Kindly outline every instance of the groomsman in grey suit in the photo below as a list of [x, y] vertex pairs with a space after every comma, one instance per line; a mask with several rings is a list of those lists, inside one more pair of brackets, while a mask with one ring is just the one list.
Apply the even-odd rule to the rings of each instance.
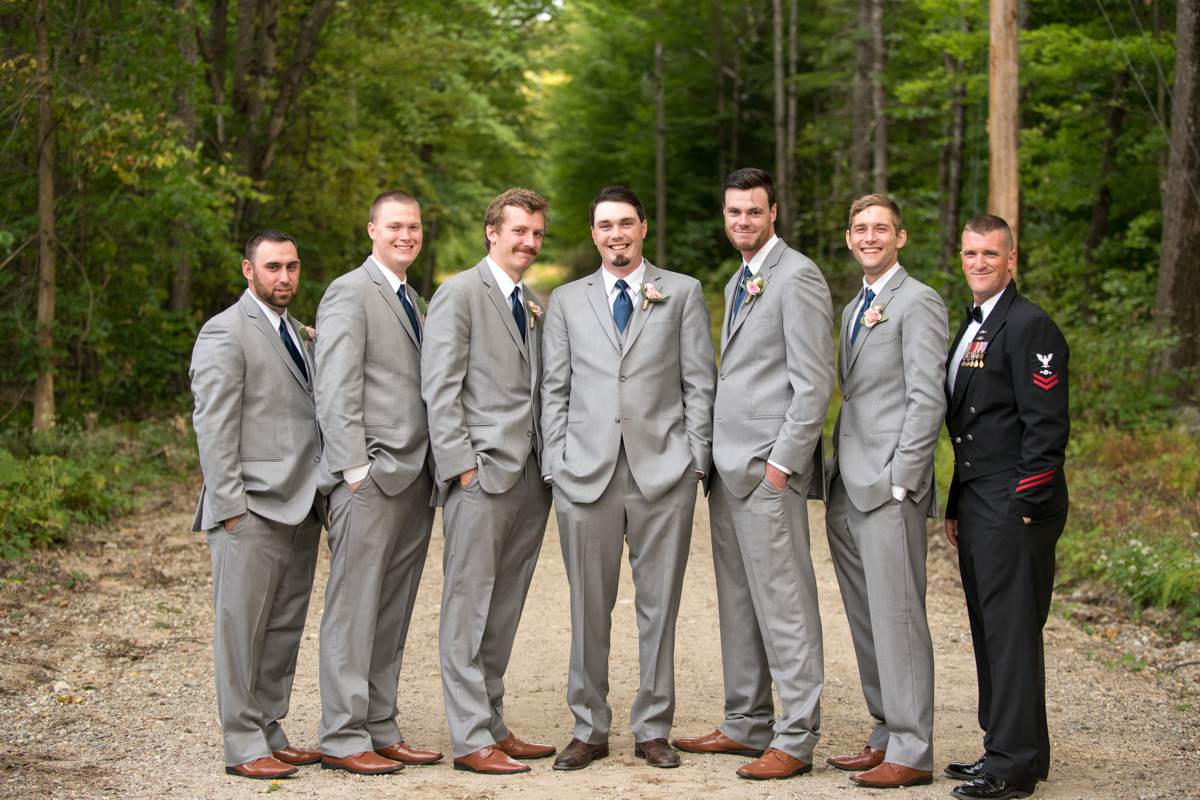
[[[750, 168], [733, 171], [724, 182], [723, 209], [726, 234], [744, 261], [726, 285], [721, 344], [722, 357], [715, 403], [713, 455], [715, 467], [710, 496], [711, 533], [717, 587], [725, 690], [725, 721], [712, 734], [675, 741], [678, 748], [696, 753], [731, 753], [759, 757], [736, 772], [748, 779], [786, 778], [809, 771], [819, 731], [819, 703], [823, 682], [823, 654], [816, 584], [810, 555], [806, 499], [812, 483], [820, 488], [820, 439], [833, 383], [830, 296], [818, 266], [775, 236], [776, 209], [772, 179], [765, 171]], [[775, 717], [771, 681], [778, 687], [782, 711]]]
[[875, 726], [861, 752], [827, 759], [833, 767], [854, 772], [851, 782], [876, 789], [931, 784], [933, 720], [933, 651], [926, 615], [926, 517], [937, 515], [932, 462], [946, 403], [943, 389], [948, 328], [946, 308], [936, 292], [905, 272], [897, 257], [907, 238], [896, 203], [877, 193], [859, 198], [850, 207], [846, 244], [863, 271], [863, 287], [843, 310], [836, 367], [843, 400], [833, 438], [834, 453], [827, 471], [831, 478], [826, 519], [828, 540], [853, 639], [864, 696]]
[[319, 762], [320, 752], [292, 747], [280, 723], [286, 715], [313, 579], [324, 505], [318, 467], [321, 444], [312, 391], [313, 363], [308, 354], [307, 332], [286, 312], [299, 287], [300, 263], [295, 240], [284, 232], [267, 230], [249, 239], [241, 269], [249, 287], [236, 304], [210, 319], [201, 330], [193, 352], [190, 374], [195, 406], [193, 418], [204, 482], [193, 530], [207, 531], [212, 561], [214, 601], [214, 668], [218, 709], [224, 740], [226, 773], [249, 778], [275, 779], [297, 772], [297, 766]]
[[541, 305], [521, 279], [541, 250], [549, 204], [534, 192], [516, 187], [501, 194], [490, 203], [484, 218], [486, 255], [479, 263], [444, 282], [430, 304], [422, 353], [422, 389], [428, 410], [445, 536], [443, 563], [444, 578], [439, 637], [444, 697], [456, 768], [494, 775], [530, 771], [519, 759], [553, 756], [554, 746], [527, 742], [514, 736], [503, 720], [504, 679], [520, 617], [543, 539], [551, 498], [540, 469]]
[[398, 772], [406, 764], [431, 764], [442, 754], [408, 746], [395, 720], [397, 687], [408, 628], [426, 556], [433, 516], [433, 484], [428, 465], [428, 425], [420, 392], [421, 298], [406, 282], [406, 271], [419, 254], [422, 241], [420, 208], [411, 194], [388, 190], [374, 199], [367, 228], [373, 251], [363, 264], [330, 283], [318, 309], [316, 405], [325, 439], [324, 466], [338, 481], [330, 497], [329, 541], [331, 560], [320, 639], [320, 682], [323, 712], [319, 730], [323, 767], [363, 774]]
[[567, 700], [575, 719], [573, 738], [554, 763], [555, 769], [576, 770], [607, 754], [612, 712], [607, 700], [611, 618], [617, 594], [620, 560], [626, 540], [633, 574], [639, 634], [640, 683], [630, 712], [636, 755], [656, 767], [677, 767], [680, 759], [667, 742], [674, 714], [674, 639], [684, 571], [688, 555], [697, 484], [710, 470], [714, 368], [709, 316], [698, 280], [656, 267], [641, 256], [647, 225], [643, 205], [633, 192], [623, 187], [606, 187], [591, 204], [591, 232], [603, 265], [593, 274], [558, 288], [550, 300], [543, 341], [543, 469], [551, 480], [571, 600], [571, 650]]

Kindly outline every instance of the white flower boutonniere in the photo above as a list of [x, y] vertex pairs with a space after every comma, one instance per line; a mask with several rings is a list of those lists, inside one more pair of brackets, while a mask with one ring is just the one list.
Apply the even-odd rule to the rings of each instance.
[[301, 340], [304, 344], [308, 345], [315, 341], [316, 335], [316, 329], [314, 327], [300, 323], [298, 322]]
[[752, 303], [755, 299], [764, 293], [767, 281], [761, 274], [745, 282], [744, 286], [747, 296], [745, 300], [745, 305]]
[[885, 306], [878, 304], [874, 304], [864, 311], [861, 320], [861, 324], [867, 328], [872, 328], [879, 323], [889, 320], [885, 313]]
[[529, 314], [528, 319], [529, 328], [534, 329], [537, 321], [541, 318], [543, 311], [539, 305], [532, 301], [527, 301], [527, 306]]
[[656, 304], [664, 302], [669, 299], [669, 295], [662, 294], [652, 282], [646, 282], [642, 284], [640, 289], [642, 297], [642, 310], [646, 310], [651, 304]]

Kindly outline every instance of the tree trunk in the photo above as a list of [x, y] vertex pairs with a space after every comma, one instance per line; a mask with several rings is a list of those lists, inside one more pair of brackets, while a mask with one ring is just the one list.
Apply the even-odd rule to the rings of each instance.
[[1181, 383], [1181, 393], [1190, 399], [1198, 396], [1196, 370], [1200, 370], [1200, 281], [1200, 262], [1195, 258], [1200, 246], [1200, 159], [1196, 144], [1200, 129], [1200, 0], [1178, 0], [1175, 44], [1176, 54], [1170, 145], [1170, 167], [1167, 171], [1163, 205], [1163, 231], [1157, 299], [1158, 321], [1162, 329], [1175, 334], [1179, 340], [1167, 359], [1167, 367], [1176, 374], [1191, 375]]
[[774, 97], [775, 174], [776, 200], [778, 207], [778, 229], [786, 234], [790, 229], [791, 220], [789, 199], [791, 191], [790, 177], [787, 172], [786, 87], [784, 49], [785, 40], [783, 0], [773, 0], [773, 55]]
[[855, 58], [855, 66], [851, 89], [851, 98], [850, 187], [854, 196], [865, 194], [870, 183], [871, 143], [871, 90], [872, 39], [869, 34], [872, 0], [860, 0]]
[[872, 174], [873, 192], [880, 194], [887, 194], [888, 152], [888, 139], [886, 115], [885, 77], [884, 72], [886, 65], [886, 52], [884, 40], [884, 0], [871, 0], [871, 48], [872, 52], [871, 71], [871, 100], [873, 139], [873, 167]]
[[740, 47], [735, 46], [733, 56], [733, 81], [731, 97], [732, 101], [730, 128], [730, 162], [732, 170], [738, 168], [740, 161], [740, 119], [742, 83], [742, 56]]
[[56, 290], [55, 268], [56, 232], [54, 201], [54, 160], [49, 35], [48, 0], [36, 0], [34, 18], [37, 50], [35, 76], [39, 98], [38, 131], [38, 157], [37, 161], [39, 265], [36, 318], [36, 342], [38, 350], [38, 372], [34, 388], [32, 428], [35, 433], [49, 430], [55, 423], [54, 375], [54, 333]]
[[720, 181], [731, 171], [730, 162], [726, 91], [724, 17], [723, 10], [724, 0], [712, 0], [712, 19], [714, 60], [714, 84], [716, 99], [716, 137], [718, 153], [717, 162], [717, 176]]
[[[183, 129], [183, 139], [187, 147], [194, 148], [197, 141], [197, 121], [192, 95], [194, 85], [193, 74], [199, 62], [199, 56], [195, 30], [190, 20], [194, 0], [176, 0], [175, 7], [179, 28], [177, 39], [187, 76], [176, 86], [174, 94], [177, 116]], [[185, 311], [190, 308], [192, 295], [193, 249], [191, 224], [185, 218], [172, 228], [170, 239], [171, 255], [174, 265], [169, 300], [169, 309], [173, 311]]]
[[799, 188], [796, 184], [796, 154], [798, 98], [795, 80], [798, 67], [798, 0], [790, 0], [788, 19], [788, 54], [786, 94], [786, 155], [785, 162], [789, 193], [787, 200], [789, 212], [789, 223], [785, 229], [785, 240], [790, 241], [798, 241], [798, 216], [795, 198]]
[[965, 125], [965, 88], [961, 76], [962, 65], [955, 59], [946, 54], [944, 61], [953, 82], [946, 134], [939, 167], [939, 194], [941, 201], [939, 210], [941, 237], [941, 268], [951, 274], [957, 273], [959, 243], [959, 225], [962, 189], [963, 149]]
[[661, 267], [667, 263], [667, 240], [666, 145], [665, 94], [663, 71], [663, 47], [661, 41], [656, 41], [654, 51], [654, 73], [656, 124], [655, 131], [655, 156], [656, 216], [655, 224], [656, 262]]
[[1015, 239], [1019, 231], [1019, 168], [1018, 145], [1019, 130], [1018, 75], [1018, 0], [990, 0], [989, 75], [989, 110], [988, 123], [989, 145], [989, 212], [1004, 218], [1011, 227]]
[[1123, 98], [1128, 76], [1121, 71], [1115, 78], [1111, 95], [1112, 101], [1107, 116], [1107, 134], [1098, 177], [1098, 191], [1093, 206], [1092, 218], [1085, 238], [1083, 250], [1083, 291], [1081, 301], [1081, 312], [1084, 322], [1091, 322], [1094, 318], [1090, 303], [1095, 287], [1095, 274], [1092, 268], [1095, 252], [1107, 234], [1111, 202], [1110, 183], [1115, 167], [1115, 160], [1118, 140], [1122, 132], [1125, 111]]

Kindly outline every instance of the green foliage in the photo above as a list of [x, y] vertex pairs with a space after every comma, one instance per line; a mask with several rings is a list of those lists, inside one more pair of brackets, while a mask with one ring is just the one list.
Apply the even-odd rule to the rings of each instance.
[[179, 417], [171, 423], [128, 423], [89, 431], [68, 424], [38, 436], [9, 434], [0, 439], [0, 559], [16, 558], [34, 548], [64, 543], [78, 526], [106, 522], [135, 508], [140, 497], [194, 472], [195, 452], [186, 421]]

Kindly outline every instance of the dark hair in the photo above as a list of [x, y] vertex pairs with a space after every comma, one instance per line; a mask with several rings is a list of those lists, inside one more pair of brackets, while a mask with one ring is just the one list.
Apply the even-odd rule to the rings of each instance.
[[963, 230], [986, 236], [997, 231], [1004, 231], [1006, 242], [1010, 250], [1013, 248], [1014, 243], [1011, 229], [1007, 221], [997, 215], [989, 214], [983, 214], [971, 218], [966, 224]]
[[635, 208], [639, 221], [646, 221], [646, 216], [644, 206], [636, 194], [631, 190], [622, 186], [608, 186], [603, 188], [591, 203], [589, 210], [589, 225], [594, 226], [595, 211], [599, 204], [606, 202], [616, 202], [629, 204]]
[[724, 207], [724, 200], [727, 189], [750, 190], [761, 187], [766, 191], [768, 203], [768, 210], [776, 204], [773, 181], [769, 173], [757, 168], [742, 168], [732, 172], [725, 178], [722, 188], [722, 207]]
[[887, 208], [891, 213], [897, 235], [903, 227], [900, 209], [893, 199], [883, 194], [869, 194], [858, 198], [851, 204], [848, 219], [848, 229], [852, 227], [855, 216], [868, 208], [877, 206]]
[[247, 241], [244, 251], [244, 256], [247, 261], [253, 262], [256, 251], [262, 242], [284, 243], [289, 242], [296, 246], [296, 240], [290, 235], [284, 232], [273, 229], [266, 229], [254, 235]]
[[490, 242], [487, 237], [487, 227], [492, 226], [499, 229], [504, 217], [504, 209], [511, 206], [521, 208], [530, 214], [541, 213], [548, 223], [549, 204], [546, 199], [537, 193], [527, 189], [517, 187], [508, 189], [496, 197], [489, 205], [485, 213], [484, 222], [484, 247], [486, 253], [490, 248]]
[[419, 203], [413, 195], [405, 191], [397, 189], [391, 189], [380, 193], [373, 199], [370, 209], [370, 221], [374, 222], [379, 208], [385, 202], [395, 202], [416, 205], [419, 209]]

